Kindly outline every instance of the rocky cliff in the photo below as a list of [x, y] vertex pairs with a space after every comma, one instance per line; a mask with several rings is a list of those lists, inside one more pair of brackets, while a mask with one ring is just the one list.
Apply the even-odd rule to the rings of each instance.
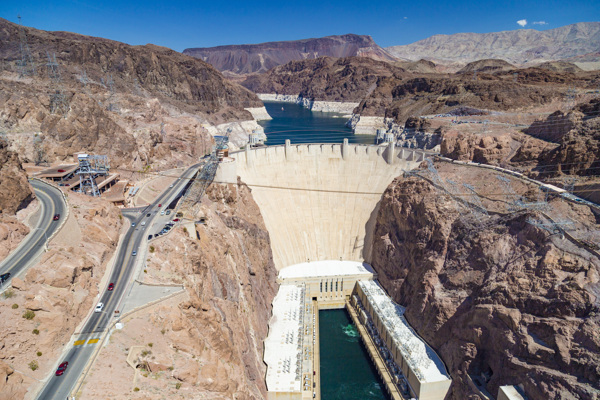
[[[406, 318], [419, 334], [435, 348], [447, 365], [453, 381], [448, 399], [476, 399], [482, 389], [496, 397], [500, 385], [522, 385], [529, 399], [596, 399], [600, 394], [600, 355], [599, 279], [600, 259], [596, 253], [578, 245], [571, 237], [593, 237], [596, 242], [600, 239], [596, 219], [587, 207], [573, 205], [557, 199], [551, 201], [547, 214], [573, 221], [569, 237], [562, 237], [528, 223], [528, 219], [549, 220], [542, 214], [527, 211], [511, 212], [506, 207], [512, 201], [500, 192], [493, 174], [477, 168], [437, 164], [441, 178], [473, 184], [490, 214], [489, 218], [479, 214], [480, 222], [469, 212], [459, 214], [455, 207], [456, 203], [425, 180], [417, 178], [397, 178], [383, 195], [375, 229], [372, 263], [384, 287], [397, 302], [406, 307]], [[535, 189], [513, 179], [512, 186], [517, 193], [533, 195]]]
[[[188, 163], [211, 147], [211, 136], [206, 128], [214, 125], [242, 121], [253, 121], [252, 115], [244, 108], [262, 106], [261, 101], [251, 92], [236, 84], [229, 82], [213, 67], [202, 61], [165, 48], [152, 45], [132, 46], [110, 40], [62, 32], [47, 32], [29, 28], [23, 28], [37, 69], [35, 76], [19, 78], [17, 64], [20, 58], [18, 26], [0, 18], [0, 57], [5, 60], [0, 71], [0, 124], [6, 132], [12, 148], [19, 151], [27, 160], [32, 160], [32, 136], [39, 133], [49, 161], [61, 160], [77, 151], [109, 155], [114, 165], [140, 168], [153, 163], [174, 164], [178, 161]], [[63, 94], [67, 112], [52, 112], [56, 92]], [[47, 51], [56, 57], [56, 67], [61, 78], [61, 85], [56, 82], [56, 74], [49, 73]]]
[[193, 48], [185, 49], [183, 53], [206, 61], [221, 71], [238, 74], [263, 73], [277, 66], [296, 60], [313, 59], [324, 56], [335, 57], [348, 57], [355, 56], [366, 57], [377, 60], [388, 61], [396, 61], [392, 56], [376, 44], [370, 36], [347, 34], [342, 35], [292, 41], [270, 42], [258, 44], [221, 46], [208, 48]]
[[8, 150], [8, 145], [6, 141], [0, 137], [0, 217], [13, 215], [19, 210], [27, 206], [33, 200], [34, 196], [33, 191], [27, 179], [27, 176], [16, 153]]
[[465, 64], [472, 61], [490, 58], [498, 58], [514, 64], [537, 63], [554, 60], [566, 59], [598, 51], [600, 44], [600, 22], [583, 22], [543, 31], [527, 29], [479, 34], [480, 33], [461, 33], [450, 35], [435, 35], [408, 45], [394, 46], [385, 48], [395, 57], [413, 60], [424, 58], [437, 62], [457, 62]]

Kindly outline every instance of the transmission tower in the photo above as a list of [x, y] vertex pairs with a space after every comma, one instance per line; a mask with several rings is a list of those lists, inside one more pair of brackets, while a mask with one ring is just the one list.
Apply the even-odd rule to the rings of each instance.
[[545, 230], [551, 234], [560, 234], [564, 236], [564, 232], [566, 231], [565, 227], [572, 225], [572, 221], [567, 220], [563, 219], [558, 220], [548, 219], [548, 222], [543, 221], [541, 218], [533, 219], [535, 218], [528, 218], [526, 222], [541, 229]]
[[107, 176], [110, 168], [108, 157], [104, 155], [95, 155], [82, 154], [78, 155], [79, 169], [77, 173], [80, 179], [80, 183], [79, 192], [89, 194], [96, 197], [101, 196], [96, 182], [96, 178], [100, 176]]
[[19, 77], [30, 76], [36, 76], [36, 69], [30, 49], [27, 40], [26, 34], [21, 22], [21, 17], [22, 16], [18, 15], [19, 25], [19, 32], [20, 48], [21, 58], [18, 62]]
[[570, 177], [572, 178], [566, 180], [564, 184], [564, 189], [568, 192], [572, 194], [574, 193], [574, 188], [576, 181], [577, 183], [577, 178], [573, 177]]
[[50, 109], [51, 113], [66, 116], [69, 110], [69, 106], [63, 88], [62, 80], [58, 64], [54, 53], [51, 57], [49, 52], [47, 52], [48, 63], [47, 64], [48, 74], [51, 82], [50, 85]]
[[176, 213], [179, 212], [183, 213], [184, 218], [192, 219], [197, 213], [201, 198], [214, 179], [218, 166], [218, 160], [217, 153], [224, 148], [226, 148], [228, 141], [228, 136], [218, 136], [216, 139], [216, 144], [209, 158], [190, 185], [177, 207]]

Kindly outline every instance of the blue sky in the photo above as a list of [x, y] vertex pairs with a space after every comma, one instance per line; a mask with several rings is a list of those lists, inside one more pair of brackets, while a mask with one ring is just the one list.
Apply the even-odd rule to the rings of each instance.
[[600, 0], [546, 1], [541, 0], [503, 1], [449, 1], [445, 0], [415, 1], [340, 0], [322, 1], [305, 0], [295, 1], [192, 1], [174, 0], [170, 1], [144, 0], [127, 1], [83, 0], [42, 1], [38, 0], [1, 0], [0, 5], [0, 17], [16, 22], [18, 13], [22, 16], [23, 24], [44, 30], [62, 30], [120, 41], [134, 45], [152, 43], [181, 51], [185, 48], [299, 39], [349, 33], [371, 35], [379, 45], [384, 47], [411, 43], [435, 34], [449, 34], [461, 32], [487, 32], [521, 29], [517, 21], [527, 20], [526, 28], [544, 30], [578, 22], [598, 20], [600, 15]]

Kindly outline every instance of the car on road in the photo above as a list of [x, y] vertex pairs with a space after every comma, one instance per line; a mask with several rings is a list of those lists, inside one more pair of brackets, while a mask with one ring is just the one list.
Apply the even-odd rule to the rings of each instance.
[[162, 210], [160, 214], [161, 215], [165, 215], [165, 210]]
[[159, 208], [163, 205], [159, 203], [158, 206]]
[[134, 221], [131, 225], [133, 227], [137, 226], [136, 225]]
[[60, 214], [55, 214], [53, 218], [54, 221], [58, 221], [60, 218]]
[[113, 291], [114, 287], [114, 283], [110, 283], [108, 286], [107, 290], [109, 291]]
[[64, 361], [66, 362], [61, 363], [57, 369], [55, 373], [56, 376], [62, 376], [66, 370], [68, 366], [68, 362]]
[[150, 217], [151, 215], [151, 213], [147, 213], [146, 217]]
[[167, 210], [166, 213], [166, 215], [170, 215], [171, 214], [171, 210]]
[[142, 221], [141, 224], [141, 226], [145, 226], [146, 225], [146, 221]]
[[101, 302], [99, 303], [98, 303], [94, 311], [96, 313], [102, 312], [103, 308], [104, 308], [104, 304]]
[[136, 256], [137, 255], [137, 251], [135, 249], [132, 253], [132, 256]]
[[172, 183], [169, 187], [169, 188], [173, 188], [174, 185]]
[[0, 283], [2, 283], [6, 281], [10, 278], [11, 274], [9, 273], [5, 273], [1, 275], [0, 276]]

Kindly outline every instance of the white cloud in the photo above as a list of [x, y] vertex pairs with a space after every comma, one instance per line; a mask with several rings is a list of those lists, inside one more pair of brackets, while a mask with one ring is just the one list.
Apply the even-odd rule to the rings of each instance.
[[527, 20], [525, 19], [520, 19], [522, 20], [518, 20], [517, 23], [519, 25], [522, 27], [525, 27], [527, 24]]
[[406, 20], [407, 18], [408, 17], [404, 17], [402, 18]]
[[549, 24], [545, 21], [536, 21], [531, 24], [535, 25], [545, 25]]

